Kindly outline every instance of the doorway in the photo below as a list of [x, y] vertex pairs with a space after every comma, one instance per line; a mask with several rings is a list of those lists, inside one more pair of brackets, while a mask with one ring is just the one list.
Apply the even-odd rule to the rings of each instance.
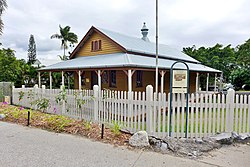
[[95, 71], [91, 71], [91, 89], [92, 89], [94, 85], [98, 85], [98, 77]]

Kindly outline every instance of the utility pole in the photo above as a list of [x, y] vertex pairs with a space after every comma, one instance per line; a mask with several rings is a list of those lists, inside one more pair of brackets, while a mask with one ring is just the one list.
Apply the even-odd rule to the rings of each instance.
[[158, 95], [158, 0], [156, 0], [156, 66], [155, 81], [155, 85], [156, 83], [155, 87], [155, 91]]

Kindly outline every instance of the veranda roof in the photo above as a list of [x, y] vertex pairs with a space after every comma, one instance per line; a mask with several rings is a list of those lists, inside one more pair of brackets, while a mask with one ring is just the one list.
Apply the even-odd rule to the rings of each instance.
[[[119, 68], [129, 67], [134, 68], [140, 68], [155, 69], [156, 65], [154, 57], [141, 56], [139, 55], [124, 53], [115, 53], [113, 54], [108, 54], [92, 56], [87, 56], [79, 57], [65, 61], [54, 64], [43, 68], [39, 69], [39, 71], [54, 71], [69, 70], [86, 69]], [[205, 66], [199, 63], [187, 63], [189, 67], [190, 71], [209, 72], [216, 73], [220, 73], [221, 71]], [[159, 69], [170, 69], [172, 64], [177, 61], [167, 59], [159, 58], [159, 62], [158, 65]], [[186, 67], [182, 64], [179, 63], [175, 65], [175, 68], [182, 69], [186, 69]]]

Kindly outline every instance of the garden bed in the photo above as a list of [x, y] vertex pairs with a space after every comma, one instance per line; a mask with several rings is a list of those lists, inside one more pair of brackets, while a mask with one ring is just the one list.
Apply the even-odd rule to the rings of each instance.
[[51, 131], [58, 133], [65, 133], [77, 135], [86, 137], [94, 140], [112, 144], [116, 146], [124, 146], [128, 145], [128, 141], [131, 135], [126, 133], [121, 132], [118, 126], [111, 126], [105, 125], [103, 140], [101, 137], [101, 125], [88, 121], [80, 120], [76, 120], [65, 116], [59, 115], [49, 114], [38, 111], [23, 108], [23, 107], [14, 106], [0, 103], [0, 114], [4, 114], [6, 118], [2, 118], [1, 121], [9, 122], [23, 125], [27, 126], [28, 111], [30, 111], [30, 122], [29, 127], [35, 127]]

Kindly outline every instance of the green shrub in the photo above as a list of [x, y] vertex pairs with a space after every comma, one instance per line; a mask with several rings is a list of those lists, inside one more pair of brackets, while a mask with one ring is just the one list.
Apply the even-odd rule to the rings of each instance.
[[111, 128], [111, 132], [112, 132], [116, 135], [120, 135], [121, 131], [120, 133], [120, 129], [121, 129], [118, 123], [113, 122], [113, 126]]

